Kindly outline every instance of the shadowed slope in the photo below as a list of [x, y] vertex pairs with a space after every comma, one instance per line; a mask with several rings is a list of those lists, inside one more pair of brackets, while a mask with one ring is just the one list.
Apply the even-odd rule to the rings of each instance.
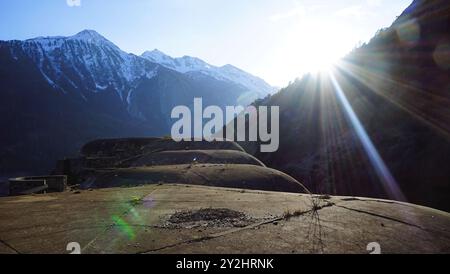
[[[280, 106], [280, 148], [276, 153], [264, 154], [257, 151], [259, 144], [251, 143], [240, 143], [244, 148], [270, 167], [284, 171], [305, 184], [312, 192], [336, 195], [352, 195], [396, 199], [386, 189], [373, 162], [374, 154], [379, 154], [382, 163], [408, 201], [450, 211], [450, 170], [448, 166], [450, 151], [450, 58], [450, 2], [441, 0], [431, 1], [415, 1], [394, 23], [390, 28], [380, 31], [369, 43], [354, 51], [341, 61], [331, 72], [335, 80], [334, 84], [328, 72], [305, 76], [270, 98], [258, 101], [255, 105]], [[356, 126], [351, 114], [359, 121]], [[368, 152], [368, 144], [375, 148]], [[343, 93], [338, 92], [335, 82]], [[368, 138], [360, 138], [366, 134]]]

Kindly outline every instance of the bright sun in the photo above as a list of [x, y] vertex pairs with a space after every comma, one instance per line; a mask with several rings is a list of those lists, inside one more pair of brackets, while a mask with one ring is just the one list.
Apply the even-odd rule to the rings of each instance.
[[291, 55], [297, 63], [300, 71], [307, 72], [314, 72], [329, 68], [344, 55], [349, 51], [347, 40], [342, 30], [337, 30], [331, 23], [326, 25], [315, 22], [310, 24], [303, 24], [298, 27], [296, 31], [296, 35], [293, 35], [292, 44], [296, 46], [289, 51]]
[[321, 42], [317, 42], [316, 46], [312, 45], [312, 47], [308, 49], [304, 50], [303, 54], [300, 54], [299, 59], [301, 59], [301, 65], [298, 67], [302, 67], [301, 71], [306, 72], [313, 72], [311, 73], [317, 72], [331, 68], [334, 63], [341, 57], [339, 52], [336, 51], [332, 48], [323, 48]]
[[347, 30], [340, 28], [332, 22], [303, 22], [286, 34], [286, 39], [280, 48], [277, 56], [284, 64], [279, 66], [284, 68], [276, 73], [280, 75], [289, 75], [290, 79], [294, 79], [301, 76], [306, 73], [311, 72], [317, 72], [331, 68], [338, 60], [346, 55], [355, 45], [354, 35]]

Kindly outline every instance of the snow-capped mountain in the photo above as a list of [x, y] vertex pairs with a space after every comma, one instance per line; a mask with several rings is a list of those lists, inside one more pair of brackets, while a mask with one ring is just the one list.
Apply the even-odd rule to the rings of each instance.
[[175, 70], [179, 72], [184, 73], [195, 71], [209, 71], [212, 67], [205, 62], [200, 59], [193, 57], [186, 56], [179, 58], [173, 58], [160, 51], [156, 49], [152, 51], [148, 51], [144, 52], [141, 56], [151, 61], [162, 65], [168, 68]]
[[156, 49], [155, 50], [144, 52], [141, 56], [153, 62], [182, 73], [193, 73], [195, 72], [214, 77], [215, 78], [221, 80], [229, 81], [242, 86], [250, 92], [255, 94], [259, 99], [275, 92], [276, 88], [272, 87], [262, 79], [240, 69], [231, 65], [227, 65], [220, 67], [211, 65], [200, 59], [195, 57], [185, 56], [178, 58], [173, 58]]
[[71, 88], [82, 91], [81, 96], [86, 97], [85, 91], [97, 92], [111, 87], [115, 89], [121, 98], [126, 98], [129, 94], [130, 88], [135, 82], [143, 77], [151, 78], [155, 76], [156, 72], [158, 66], [148, 62], [137, 56], [124, 52], [111, 42], [96, 32], [91, 30], [85, 30], [73, 36], [67, 37], [41, 37], [24, 41], [16, 41], [6, 42], [9, 44], [11, 53], [14, 59], [18, 60], [25, 57], [30, 58], [35, 63], [45, 79], [55, 88], [65, 93]]
[[[254, 93], [242, 85], [230, 80], [194, 70], [188, 71], [188, 67], [200, 67], [205, 63], [198, 59], [188, 58], [175, 69], [161, 61], [166, 57], [161, 53], [157, 62], [125, 52], [104, 37], [92, 30], [86, 30], [70, 37], [42, 37], [21, 41], [0, 41], [0, 127], [5, 130], [0, 141], [0, 174], [17, 170], [26, 170], [28, 166], [34, 170], [54, 165], [56, 159], [72, 154], [84, 143], [92, 139], [114, 137], [145, 136], [155, 136], [168, 135], [172, 124], [171, 111], [175, 106], [184, 105], [191, 107], [195, 97], [203, 98], [204, 105], [216, 105], [222, 107], [229, 105], [248, 104], [252, 103]], [[180, 71], [180, 67], [185, 67], [184, 72]], [[8, 162], [1, 161], [8, 158]]]

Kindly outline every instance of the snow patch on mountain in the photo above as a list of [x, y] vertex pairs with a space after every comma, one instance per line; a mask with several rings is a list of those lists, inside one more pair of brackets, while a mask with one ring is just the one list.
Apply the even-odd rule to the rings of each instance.
[[95, 92], [100, 92], [111, 86], [117, 91], [122, 101], [128, 94], [130, 84], [144, 77], [151, 78], [155, 76], [155, 68], [156, 64], [150, 63], [143, 58], [124, 52], [114, 44], [101, 35], [92, 30], [84, 30], [75, 35], [67, 37], [60, 36], [50, 37], [40, 37], [23, 41], [11, 41], [9, 42], [19, 47], [11, 47], [12, 55], [17, 58], [24, 55], [31, 59], [37, 64], [39, 69], [44, 77], [51, 86], [65, 93], [67, 92], [62, 88], [65, 82], [77, 89], [81, 88]]
[[140, 56], [150, 61], [182, 73], [198, 72], [215, 78], [219, 80], [232, 82], [242, 86], [251, 92], [256, 93], [261, 98], [266, 96], [275, 92], [276, 88], [272, 87], [262, 79], [242, 70], [231, 65], [227, 65], [220, 67], [214, 66], [196, 57], [185, 56], [178, 58], [173, 58], [157, 49], [145, 52]]
[[108, 92], [113, 89], [126, 105], [133, 101], [133, 91], [143, 79], [151, 79], [157, 76], [159, 70], [164, 74], [167, 69], [183, 74], [188, 78], [197, 82], [207, 83], [212, 80], [219, 80], [218, 84], [222, 87], [228, 86], [232, 92], [239, 91], [237, 103], [247, 105], [258, 98], [262, 98], [274, 92], [274, 88], [261, 79], [235, 67], [228, 65], [221, 67], [214, 66], [196, 57], [185, 56], [178, 58], [173, 58], [158, 50], [147, 52], [140, 56], [125, 52], [94, 30], [84, 30], [72, 36], [39, 37], [22, 41], [3, 41], [2, 43], [9, 48], [12, 59], [18, 62], [23, 61], [27, 62], [32, 61], [51, 87], [65, 94], [77, 95], [88, 101], [91, 93]]

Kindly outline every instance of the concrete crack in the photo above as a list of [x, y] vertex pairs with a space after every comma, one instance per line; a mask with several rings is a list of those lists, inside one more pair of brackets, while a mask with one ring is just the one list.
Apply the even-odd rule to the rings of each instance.
[[21, 254], [19, 251], [12, 246], [6, 242], [0, 239], [0, 243], [7, 247], [8, 248], [12, 250], [17, 254]]
[[427, 230], [422, 227], [418, 225], [406, 222], [395, 218], [382, 215], [366, 211], [362, 210], [355, 209], [340, 205], [334, 205], [337, 207], [352, 211], [360, 213], [365, 214], [376, 217], [385, 219], [396, 222], [406, 225], [418, 228], [422, 230]]
[[290, 218], [299, 217], [311, 213], [315, 213], [324, 208], [334, 206], [334, 203], [327, 203], [322, 206], [315, 206], [311, 209], [306, 211], [298, 211], [288, 216], [284, 216], [275, 218], [265, 221], [257, 223], [241, 228], [237, 228], [217, 233], [194, 239], [184, 241], [165, 246], [140, 252], [136, 254], [146, 254], [163, 250], [170, 248], [176, 247], [181, 245], [201, 242], [226, 236], [232, 234], [247, 230], [253, 229], [261, 226], [271, 224], [285, 220], [289, 220]]
[[174, 247], [181, 245], [194, 243], [201, 242], [221, 237], [231, 234], [246, 230], [255, 228], [264, 225], [273, 223], [284, 219], [283, 217], [279, 217], [277, 218], [271, 219], [266, 221], [250, 225], [243, 228], [239, 228], [228, 230], [223, 232], [217, 233], [202, 237], [194, 239], [184, 241], [165, 246], [140, 252], [137, 254], [145, 254], [162, 250]]
[[[82, 250], [83, 251], [87, 249], [101, 236], [107, 233], [117, 225], [114, 223], [112, 223], [105, 228], [103, 232], [101, 232], [90, 241]], [[137, 204], [131, 204], [131, 208], [126, 211], [122, 213], [121, 217], [124, 217], [130, 213], [132, 207], [133, 208], [134, 208], [139, 205]], [[148, 194], [142, 196], [139, 200], [140, 201], [141, 201], [146, 197], [155, 193], [158, 189], [154, 189], [153, 191]]]
[[393, 205], [403, 206], [413, 208], [413, 206], [411, 205], [405, 204], [400, 202], [392, 201], [380, 200], [374, 199], [370, 199], [352, 198], [343, 198], [345, 199], [341, 199], [341, 201], [348, 202], [356, 201], [367, 202], [372, 202], [388, 204]]

